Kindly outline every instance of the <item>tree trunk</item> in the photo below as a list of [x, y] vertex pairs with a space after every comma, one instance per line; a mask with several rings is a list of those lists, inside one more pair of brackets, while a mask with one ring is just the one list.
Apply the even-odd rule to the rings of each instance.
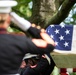
[[51, 18], [53, 14], [54, 15], [57, 11], [54, 0], [33, 0], [33, 6], [32, 11], [33, 11], [31, 19], [31, 22], [41, 26], [42, 27], [44, 27], [49, 18]]
[[62, 22], [68, 15], [71, 9], [76, 2], [76, 0], [32, 0], [33, 2], [32, 15], [31, 19], [30, 20], [31, 22], [36, 24], [39, 25], [44, 28], [45, 27], [46, 27], [51, 24], [58, 24]]

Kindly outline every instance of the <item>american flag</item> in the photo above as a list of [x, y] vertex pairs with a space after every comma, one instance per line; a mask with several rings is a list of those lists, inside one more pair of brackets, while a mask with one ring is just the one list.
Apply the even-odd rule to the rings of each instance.
[[76, 26], [74, 25], [67, 25], [61, 24], [63, 25], [51, 25], [46, 28], [46, 31], [49, 35], [55, 42], [56, 46], [54, 51], [56, 52], [63, 53], [72, 53], [76, 54], [76, 49], [75, 51], [76, 47]]

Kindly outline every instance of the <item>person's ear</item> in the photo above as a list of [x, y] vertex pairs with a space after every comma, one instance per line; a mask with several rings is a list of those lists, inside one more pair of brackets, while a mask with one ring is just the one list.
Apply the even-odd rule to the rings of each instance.
[[8, 14], [7, 21], [7, 23], [10, 24], [11, 20], [11, 18]]

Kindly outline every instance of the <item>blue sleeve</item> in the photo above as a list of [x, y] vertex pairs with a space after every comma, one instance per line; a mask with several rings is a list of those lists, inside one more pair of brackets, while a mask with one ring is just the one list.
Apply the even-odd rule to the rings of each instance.
[[38, 73], [34, 70], [29, 67], [27, 67], [25, 71], [24, 71], [22, 75], [39, 75], [39, 73]]

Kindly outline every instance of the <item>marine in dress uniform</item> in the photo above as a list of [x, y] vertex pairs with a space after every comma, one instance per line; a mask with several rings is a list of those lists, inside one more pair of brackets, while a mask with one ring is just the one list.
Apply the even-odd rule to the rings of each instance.
[[[52, 52], [54, 48], [55, 44], [53, 40], [45, 33], [47, 32], [42, 32], [41, 29], [37, 29], [37, 28], [31, 26], [31, 22], [30, 24], [27, 20], [25, 20], [17, 15], [16, 13], [11, 13], [11, 7], [17, 5], [17, 2], [12, 0], [0, 0], [0, 75], [20, 75], [16, 73], [18, 73], [18, 70], [22, 61], [23, 58], [26, 53], [39, 54], [43, 54]], [[27, 31], [32, 34], [34, 38], [28, 38], [27, 36], [23, 35], [17, 35], [11, 34], [7, 32], [7, 29], [10, 24], [11, 21], [17, 24], [17, 26], [21, 28], [22, 30]], [[47, 37], [44, 37], [45, 36]]]

